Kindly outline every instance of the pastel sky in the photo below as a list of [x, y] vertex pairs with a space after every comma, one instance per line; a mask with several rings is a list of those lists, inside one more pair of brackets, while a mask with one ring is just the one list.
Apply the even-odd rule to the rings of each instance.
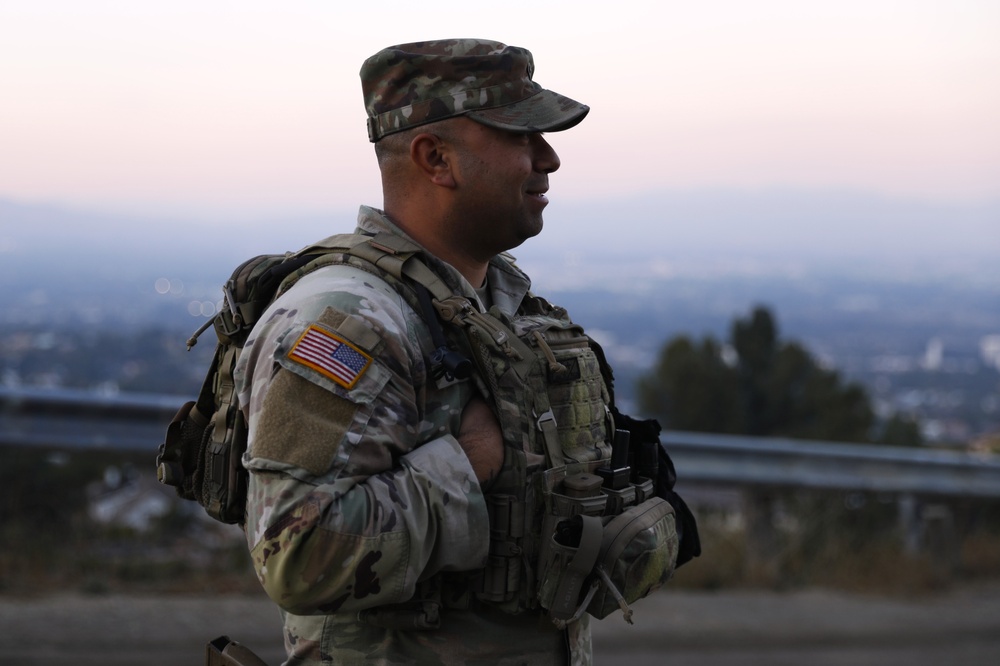
[[487, 37], [529, 48], [536, 58], [537, 81], [592, 106], [583, 125], [551, 138], [564, 166], [553, 178], [551, 196], [576, 201], [617, 198], [668, 189], [789, 187], [856, 190], [931, 201], [976, 202], [1000, 199], [1000, 0], [772, 0], [636, 1], [378, 2], [218, 0], [0, 0], [0, 198], [106, 209], [229, 217], [283, 212], [310, 213], [380, 202], [377, 169], [365, 133], [358, 70], [363, 59], [384, 46], [400, 42], [457, 36]]

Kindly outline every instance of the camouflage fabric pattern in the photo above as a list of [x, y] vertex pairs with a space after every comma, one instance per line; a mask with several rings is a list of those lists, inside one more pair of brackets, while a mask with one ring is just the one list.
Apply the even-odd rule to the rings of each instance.
[[[678, 538], [674, 513], [670, 504], [661, 498], [655, 497], [611, 519], [605, 526], [599, 562], [608, 574], [611, 582], [626, 601], [631, 603], [647, 596], [664, 585], [673, 575], [677, 558]], [[620, 607], [616, 596], [605, 586], [595, 597], [586, 610], [595, 617], [601, 618], [618, 611]]]
[[421, 125], [460, 115], [467, 115], [478, 122], [500, 129], [523, 132], [565, 130], [579, 123], [589, 111], [589, 107], [542, 87], [532, 79], [534, 68], [533, 58], [528, 50], [488, 40], [468, 39], [449, 39], [399, 45], [386, 48], [366, 60], [360, 72], [369, 130], [369, 140], [375, 142], [387, 135]]
[[[455, 610], [442, 610], [440, 629], [432, 631], [391, 631], [357, 622], [355, 618], [338, 615], [293, 616], [285, 612], [285, 645], [288, 656], [286, 666], [325, 664], [368, 666], [372, 664], [398, 664], [464, 666], [471, 664], [510, 666], [591, 666], [592, 660], [589, 619], [585, 617], [568, 633], [556, 631], [548, 618], [539, 614], [511, 615], [494, 610], [483, 609], [475, 613]], [[565, 654], [568, 642], [578, 642], [565, 662], [556, 655]], [[336, 650], [330, 650], [331, 635], [336, 637]]]
[[[572, 322], [563, 308], [554, 306], [534, 296], [530, 301], [536, 314], [526, 314], [509, 321], [510, 328], [518, 337], [529, 341], [546, 361], [541, 371], [546, 389], [546, 393], [556, 424], [563, 460], [553, 462], [558, 465], [566, 462], [591, 462], [609, 458], [611, 454], [612, 420], [607, 408], [610, 399], [596, 356], [590, 348], [582, 327]], [[498, 368], [498, 384], [509, 383], [510, 395], [524, 394], [523, 390], [517, 391], [516, 378]], [[529, 447], [537, 450], [540, 445], [534, 444]], [[524, 413], [522, 407], [514, 413]]]
[[[596, 584], [596, 591], [586, 607], [587, 614], [599, 619], [621, 612], [630, 624], [632, 611], [627, 605], [644, 598], [664, 585], [672, 576], [675, 569], [678, 541], [675, 518], [669, 504], [657, 496], [613, 518], [586, 517], [601, 535], [601, 550], [595, 570], [602, 570], [607, 577], [592, 576], [582, 581], [571, 566], [583, 549], [583, 545], [553, 542], [541, 567], [540, 597], [547, 608], [556, 608], [563, 590], [576, 579], [582, 590]], [[577, 605], [567, 609], [570, 613], [577, 610]], [[602, 533], [599, 522], [604, 522]]]
[[[455, 438], [463, 408], [476, 390], [472, 381], [433, 380], [425, 363], [431, 352], [431, 336], [423, 319], [385, 279], [355, 266], [337, 265], [310, 272], [269, 308], [251, 335], [236, 371], [239, 398], [248, 416], [249, 446], [244, 461], [251, 473], [245, 533], [260, 583], [284, 613], [288, 664], [359, 663], [557, 663], [569, 643], [572, 663], [589, 663], [589, 629], [584, 621], [560, 632], [541, 612], [510, 615], [484, 605], [453, 609], [438, 596], [426, 595], [427, 583], [452, 573], [479, 569], [485, 564], [490, 538], [485, 499], [472, 469]], [[310, 325], [344, 339], [373, 360], [350, 389], [287, 356]], [[499, 257], [491, 266], [489, 275], [494, 305], [511, 316], [528, 293], [528, 278]], [[406, 631], [358, 620], [371, 610], [417, 619], [429, 607], [440, 620], [439, 629]], [[476, 301], [475, 291], [452, 269], [429, 256], [426, 261], [454, 291]], [[376, 210], [362, 207], [358, 230], [400, 232]]]

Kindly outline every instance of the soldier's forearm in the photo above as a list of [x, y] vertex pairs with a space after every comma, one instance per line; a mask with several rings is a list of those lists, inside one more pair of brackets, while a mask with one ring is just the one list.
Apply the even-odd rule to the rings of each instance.
[[400, 458], [399, 467], [364, 479], [342, 479], [333, 484], [311, 486], [279, 473], [255, 473], [252, 478], [247, 526], [253, 561], [262, 585], [275, 602], [290, 612], [301, 615], [356, 610], [405, 601], [412, 596], [417, 580], [442, 569], [475, 568], [485, 559], [488, 541], [488, 520], [481, 491], [455, 440], [451, 436], [432, 441]]

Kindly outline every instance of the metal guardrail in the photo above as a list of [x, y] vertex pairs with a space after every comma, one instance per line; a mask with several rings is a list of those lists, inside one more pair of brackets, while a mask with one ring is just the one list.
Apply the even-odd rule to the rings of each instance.
[[155, 451], [162, 439], [166, 426], [178, 409], [188, 399], [172, 396], [141, 394], [105, 394], [69, 389], [20, 389], [0, 388], [0, 445], [41, 446], [62, 449], [94, 448]]
[[904, 494], [961, 497], [1000, 498], [1000, 455], [936, 449], [724, 435], [671, 431], [661, 437], [683, 480], [728, 485], [852, 490]]
[[[801, 487], [963, 497], [1000, 498], [1000, 455], [929, 449], [722, 435], [673, 431], [664, 434], [660, 441], [667, 447], [685, 485], [695, 483], [757, 487]], [[186, 397], [134, 394], [103, 395], [73, 390], [17, 390], [0, 388], [0, 445], [27, 445], [57, 448], [97, 448], [156, 451], [167, 424]]]

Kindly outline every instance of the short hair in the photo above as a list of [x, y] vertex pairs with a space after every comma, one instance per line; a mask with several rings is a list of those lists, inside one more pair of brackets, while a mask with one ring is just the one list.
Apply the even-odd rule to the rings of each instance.
[[393, 162], [404, 156], [408, 157], [410, 144], [417, 131], [425, 128], [413, 128], [385, 136], [374, 144], [375, 153], [380, 169], [384, 171], [394, 168]]
[[401, 165], [400, 160], [409, 160], [409, 150], [413, 138], [422, 133], [432, 134], [447, 142], [452, 143], [456, 141], [456, 134], [449, 125], [450, 119], [445, 120], [410, 128], [385, 136], [374, 144], [376, 157], [380, 169], [384, 174], [393, 171]]

